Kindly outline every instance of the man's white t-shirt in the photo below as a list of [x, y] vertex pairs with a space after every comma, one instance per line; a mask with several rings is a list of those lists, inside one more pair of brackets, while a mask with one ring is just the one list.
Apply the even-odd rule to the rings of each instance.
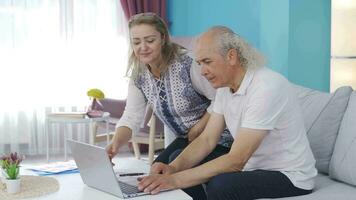
[[314, 178], [317, 173], [315, 166], [315, 161], [307, 139], [300, 107], [288, 81], [281, 75], [265, 67], [258, 69], [248, 69], [238, 91], [232, 94], [228, 87], [221, 88], [217, 90], [214, 107], [214, 112], [223, 115], [227, 126], [234, 138], [238, 135], [240, 128], [246, 128], [264, 130], [268, 130], [267, 134], [258, 148], [253, 154], [242, 170], [249, 171], [259, 169], [276, 171], [280, 171], [287, 176], [296, 187], [308, 190], [314, 188]]

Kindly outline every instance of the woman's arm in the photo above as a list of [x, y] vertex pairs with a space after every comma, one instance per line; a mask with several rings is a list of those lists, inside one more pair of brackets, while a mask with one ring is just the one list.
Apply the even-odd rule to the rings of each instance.
[[118, 152], [120, 148], [130, 140], [132, 135], [138, 132], [141, 124], [145, 115], [141, 114], [144, 113], [147, 105], [144, 98], [143, 94], [135, 85], [131, 79], [129, 84], [128, 93], [128, 97], [127, 97], [125, 110], [122, 116], [116, 126], [115, 134], [111, 142], [106, 149], [108, 154], [110, 158], [114, 157]]

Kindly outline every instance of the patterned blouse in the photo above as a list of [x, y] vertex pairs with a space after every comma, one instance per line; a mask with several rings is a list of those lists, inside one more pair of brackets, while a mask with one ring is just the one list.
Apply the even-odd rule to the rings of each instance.
[[[210, 111], [213, 100], [215, 96], [215, 91], [210, 85], [206, 79], [200, 75], [200, 66], [196, 65], [192, 58], [185, 54], [174, 61], [164, 74], [162, 74], [160, 79], [155, 78], [149, 70], [145, 67], [135, 80], [130, 83], [129, 88], [129, 93], [126, 106], [125, 111], [117, 126], [126, 126], [132, 129], [134, 134], [138, 129], [143, 120], [142, 112], [145, 113], [145, 106], [147, 103], [151, 105], [157, 117], [178, 137], [186, 137], [189, 131], [202, 117], [207, 110]], [[222, 135], [219, 144], [227, 147], [231, 147], [233, 139], [227, 128]], [[136, 116], [141, 119], [133, 120]], [[141, 116], [137, 116], [140, 112]]]

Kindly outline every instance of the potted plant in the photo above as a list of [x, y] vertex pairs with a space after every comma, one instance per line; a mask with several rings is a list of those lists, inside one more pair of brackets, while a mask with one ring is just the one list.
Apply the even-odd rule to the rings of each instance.
[[100, 99], [106, 98], [103, 92], [99, 89], [95, 88], [88, 90], [87, 95], [90, 97], [91, 101], [91, 102], [88, 109], [87, 114], [90, 117], [101, 117], [103, 114], [103, 106], [100, 101]]
[[12, 153], [8, 156], [3, 156], [0, 161], [0, 163], [2, 170], [3, 175], [5, 179], [6, 188], [8, 193], [16, 193], [20, 191], [20, 179], [19, 175], [20, 169], [20, 164], [23, 159], [23, 157], [18, 155], [15, 151], [15, 153]]

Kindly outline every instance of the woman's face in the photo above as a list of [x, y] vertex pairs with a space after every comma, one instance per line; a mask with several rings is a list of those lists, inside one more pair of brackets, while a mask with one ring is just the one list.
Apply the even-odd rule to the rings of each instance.
[[161, 61], [161, 52], [163, 41], [161, 35], [153, 26], [145, 24], [139, 24], [141, 25], [136, 25], [130, 28], [131, 41], [135, 56], [139, 59], [139, 61], [145, 64], [147, 64], [151, 66], [157, 67]]

